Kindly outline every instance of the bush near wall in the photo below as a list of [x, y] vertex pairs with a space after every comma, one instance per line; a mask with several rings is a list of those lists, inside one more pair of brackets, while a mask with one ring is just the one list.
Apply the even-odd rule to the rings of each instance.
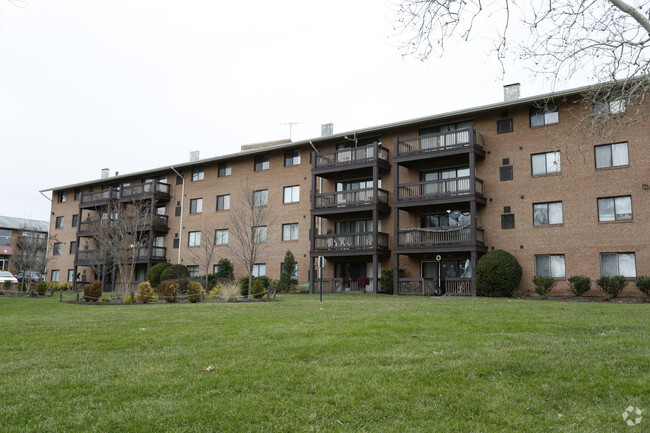
[[101, 282], [96, 280], [89, 284], [85, 284], [83, 291], [84, 295], [83, 299], [88, 302], [91, 301], [96, 302], [102, 296], [102, 291]]
[[153, 289], [148, 281], [146, 281], [139, 284], [138, 293], [137, 297], [139, 302], [144, 303], [152, 302], [154, 294]]
[[164, 262], [160, 263], [154, 265], [147, 271], [145, 279], [150, 283], [153, 288], [157, 288], [161, 281], [163, 281], [162, 276], [163, 272], [173, 264], [168, 262]]
[[179, 264], [174, 264], [167, 267], [163, 270], [160, 277], [161, 281], [168, 280], [184, 278], [189, 278], [190, 276], [189, 272], [186, 266]]
[[576, 296], [581, 296], [585, 293], [589, 291], [591, 287], [591, 279], [583, 275], [577, 275], [568, 278], [569, 285], [568, 290], [572, 292]]
[[636, 278], [635, 284], [637, 288], [647, 296], [650, 296], [650, 276], [640, 276]]
[[187, 286], [187, 291], [189, 302], [196, 303], [201, 301], [201, 295], [204, 291], [203, 287], [200, 282], [194, 281], [190, 281]]
[[616, 298], [622, 291], [627, 284], [625, 277], [619, 275], [617, 276], [603, 276], [596, 280], [596, 285], [610, 298]]
[[532, 280], [535, 286], [535, 290], [538, 295], [545, 298], [551, 290], [557, 283], [554, 277], [549, 276], [535, 275]]
[[478, 262], [476, 276], [477, 296], [502, 297], [506, 297], [511, 296], [518, 287], [522, 277], [522, 270], [521, 266], [515, 257], [511, 254], [503, 250], [496, 250], [490, 252], [482, 257]]
[[162, 296], [165, 301], [169, 303], [173, 303], [177, 301], [177, 297], [179, 288], [179, 286], [176, 282], [169, 280], [163, 281], [158, 285], [158, 293]]

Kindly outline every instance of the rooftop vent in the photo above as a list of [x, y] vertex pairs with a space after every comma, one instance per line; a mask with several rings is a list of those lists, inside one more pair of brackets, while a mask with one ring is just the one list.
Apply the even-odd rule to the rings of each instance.
[[504, 100], [505, 102], [512, 101], [520, 98], [520, 83], [512, 83], [514, 84], [505, 85], [503, 86], [504, 90]]
[[190, 154], [190, 162], [195, 162], [199, 160], [199, 157], [200, 153], [197, 149], [196, 151], [191, 151]]
[[324, 137], [333, 135], [333, 123], [328, 123], [326, 124], [322, 124], [321, 127], [321, 137]]
[[105, 179], [109, 177], [110, 169], [108, 168], [103, 168], [101, 171], [101, 179]]

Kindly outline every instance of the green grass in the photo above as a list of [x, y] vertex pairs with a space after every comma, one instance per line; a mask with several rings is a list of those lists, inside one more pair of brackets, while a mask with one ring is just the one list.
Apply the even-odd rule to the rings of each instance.
[[[35, 299], [0, 298], [0, 432], [288, 432], [552, 432], [650, 432], [650, 304], [575, 303], [506, 300], [377, 296], [325, 296], [322, 305], [316, 296], [286, 295], [271, 303], [89, 306], [59, 303], [57, 298]], [[643, 422], [634, 428], [626, 426], [620, 414], [630, 405], [645, 409]], [[213, 372], [203, 372], [202, 366], [215, 365]]]

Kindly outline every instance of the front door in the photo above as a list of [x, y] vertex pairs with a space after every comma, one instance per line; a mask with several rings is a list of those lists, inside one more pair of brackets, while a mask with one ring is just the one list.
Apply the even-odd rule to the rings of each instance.
[[433, 294], [435, 287], [440, 287], [440, 262], [436, 261], [425, 261], [421, 263], [421, 277], [423, 280], [424, 287], [423, 290], [425, 294]]

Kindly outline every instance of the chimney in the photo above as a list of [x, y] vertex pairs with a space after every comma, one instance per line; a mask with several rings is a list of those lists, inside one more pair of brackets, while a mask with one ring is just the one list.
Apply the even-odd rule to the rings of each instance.
[[101, 171], [101, 179], [105, 179], [109, 177], [110, 168], [103, 168]]
[[503, 86], [504, 92], [504, 102], [512, 101], [520, 98], [520, 83], [512, 83], [514, 84], [505, 85]]
[[194, 162], [199, 160], [199, 157], [200, 153], [197, 149], [196, 151], [191, 151], [190, 154], [190, 162]]
[[326, 124], [322, 124], [321, 127], [321, 137], [324, 137], [333, 135], [333, 123], [328, 123]]

